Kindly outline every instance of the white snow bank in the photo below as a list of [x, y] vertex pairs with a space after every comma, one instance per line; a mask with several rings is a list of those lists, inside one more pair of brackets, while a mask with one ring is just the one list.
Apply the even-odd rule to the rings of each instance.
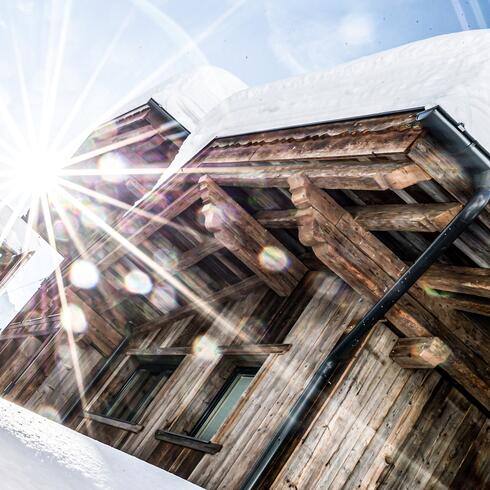
[[[214, 138], [256, 131], [348, 118], [419, 107], [429, 108], [440, 104], [453, 118], [464, 123], [467, 131], [489, 150], [490, 148], [490, 29], [470, 31], [435, 37], [376, 54], [321, 72], [275, 82], [236, 93], [224, 101], [201, 120], [195, 132], [187, 138], [172, 165], [172, 169], [181, 167]], [[159, 181], [164, 181], [171, 173], [165, 173]]]
[[191, 132], [193, 132], [201, 119], [212, 109], [225, 99], [238, 91], [245, 89], [247, 85], [234, 75], [223, 69], [209, 65], [204, 65], [186, 71], [168, 79], [157, 87], [143, 94], [127, 106], [128, 111], [148, 102], [151, 97], [157, 102], [174, 118]]
[[20, 218], [12, 219], [12, 210], [6, 206], [0, 208], [0, 233], [6, 228], [11, 228], [5, 239], [5, 244], [17, 253], [32, 252], [31, 256], [0, 289], [0, 333], [11, 322], [16, 315], [32, 297], [39, 288], [43, 280], [50, 276], [63, 259], [40, 235], [31, 229], [25, 221]]
[[0, 488], [11, 490], [126, 490], [154, 489], [163, 490], [189, 490], [201, 488], [167, 472], [111, 447], [103, 444], [0, 398]]

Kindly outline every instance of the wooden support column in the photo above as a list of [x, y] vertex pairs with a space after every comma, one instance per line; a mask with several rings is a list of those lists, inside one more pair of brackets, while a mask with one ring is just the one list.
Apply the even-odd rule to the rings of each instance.
[[203, 211], [205, 218], [205, 226], [215, 237], [219, 242], [229, 250], [280, 296], [286, 296], [290, 294], [308, 269], [270, 233], [255, 220], [209, 177], [205, 176], [200, 179], [201, 196], [204, 203]]
[[[363, 227], [328, 195], [309, 181], [307, 177], [301, 176], [289, 180], [293, 203], [302, 211], [299, 221], [299, 236], [302, 243], [311, 247], [319, 259], [354, 289], [373, 302], [377, 301], [402, 273], [407, 266], [392, 252]], [[444, 369], [486, 406], [490, 406], [490, 387], [487, 381], [490, 379], [488, 337], [469, 320], [456, 312], [447, 312], [419, 287], [415, 286], [397, 302], [395, 306], [386, 314], [387, 319], [401, 332], [408, 337], [439, 337], [451, 348], [452, 353], [442, 365]]]
[[436, 337], [424, 337], [420, 338], [402, 338], [397, 341], [390, 354], [390, 358], [394, 360], [397, 364], [404, 368], [413, 369], [430, 368], [434, 368], [443, 363], [449, 358], [451, 351], [443, 341]]

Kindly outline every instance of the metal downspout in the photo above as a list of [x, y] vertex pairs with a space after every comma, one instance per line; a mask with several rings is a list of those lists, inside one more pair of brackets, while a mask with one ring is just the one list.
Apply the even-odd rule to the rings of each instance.
[[334, 370], [344, 361], [350, 358], [357, 347], [375, 324], [383, 318], [387, 312], [449, 247], [460, 235], [478, 216], [490, 200], [490, 170], [486, 170], [480, 176], [479, 188], [459, 213], [444, 229], [434, 241], [414, 263], [395, 283], [385, 294], [365, 315], [357, 324], [351, 332], [347, 334], [323, 361], [273, 437], [271, 441], [241, 486], [241, 490], [250, 490], [259, 488], [267, 476], [274, 460], [283, 450], [296, 434], [301, 427], [301, 423], [319, 394], [326, 386]]

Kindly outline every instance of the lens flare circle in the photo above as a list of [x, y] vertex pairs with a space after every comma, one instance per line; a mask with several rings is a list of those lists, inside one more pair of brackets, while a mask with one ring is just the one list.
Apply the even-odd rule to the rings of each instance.
[[124, 173], [121, 173], [121, 171], [126, 169], [128, 165], [125, 159], [120, 155], [114, 152], [110, 152], [103, 155], [98, 159], [98, 169], [100, 170], [102, 179], [106, 181], [106, 182], [117, 183], [123, 182], [127, 177]]
[[194, 341], [192, 345], [192, 350], [193, 354], [203, 359], [212, 360], [216, 359], [220, 355], [219, 348], [215, 341], [206, 336], [198, 336]]
[[289, 259], [284, 251], [277, 247], [273, 246], [265, 246], [259, 255], [259, 260], [263, 268], [269, 271], [274, 272], [278, 272], [286, 270], [289, 267], [290, 263]]
[[124, 280], [124, 284], [129, 293], [145, 295], [151, 292], [153, 287], [152, 281], [149, 275], [142, 271], [138, 269], [133, 269], [125, 275]]
[[71, 331], [75, 334], [80, 334], [84, 333], [87, 329], [88, 325], [87, 320], [83, 311], [78, 305], [72, 303], [68, 303], [66, 307], [62, 310], [61, 317], [61, 324], [63, 328], [67, 331]]
[[99, 271], [93, 263], [89, 261], [80, 259], [75, 261], [70, 267], [69, 276], [71, 282], [75, 287], [83, 289], [90, 289], [96, 286], [99, 280]]

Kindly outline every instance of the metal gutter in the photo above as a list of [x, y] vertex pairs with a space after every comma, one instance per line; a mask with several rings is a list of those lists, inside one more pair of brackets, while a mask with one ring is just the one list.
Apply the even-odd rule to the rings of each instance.
[[455, 155], [465, 171], [471, 176], [477, 190], [458, 214], [444, 229], [434, 241], [415, 262], [365, 315], [325, 358], [296, 402], [291, 409], [241, 486], [241, 490], [250, 490], [262, 487], [272, 472], [274, 462], [278, 460], [302, 429], [302, 422], [307, 416], [321, 392], [327, 387], [335, 370], [352, 357], [359, 345], [372, 329], [423, 274], [447, 249], [478, 216], [490, 201], [490, 155], [459, 125], [439, 107], [420, 112], [417, 119], [451, 154]]

